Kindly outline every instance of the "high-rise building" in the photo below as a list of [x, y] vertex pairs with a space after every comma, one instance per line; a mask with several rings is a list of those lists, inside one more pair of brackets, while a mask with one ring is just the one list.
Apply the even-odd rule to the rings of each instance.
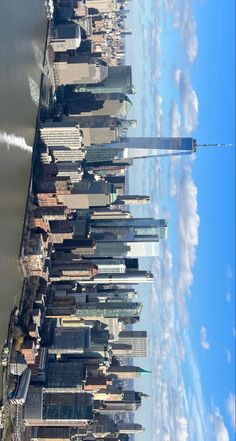
[[26, 426], [54, 426], [82, 427], [88, 423], [93, 421], [93, 396], [88, 393], [79, 392], [73, 393], [57, 393], [47, 392], [41, 387], [36, 387], [30, 386], [27, 396], [26, 402], [24, 406], [24, 417]]
[[61, 121], [73, 121], [80, 126], [83, 136], [83, 145], [88, 146], [95, 145], [105, 143], [111, 143], [117, 140], [119, 136], [123, 136], [127, 131], [130, 126], [136, 125], [136, 121], [132, 120], [123, 119], [106, 115], [88, 115], [84, 116], [77, 116], [74, 118], [70, 116], [63, 116]]
[[102, 147], [122, 149], [125, 155], [128, 155], [128, 157], [139, 157], [156, 155], [160, 156], [162, 155], [187, 154], [192, 153], [196, 151], [196, 140], [192, 138], [170, 137], [162, 138], [164, 137], [124, 137], [115, 143], [115, 145], [111, 144], [102, 145]]
[[83, 362], [69, 360], [65, 362], [60, 361], [52, 362], [48, 364], [46, 384], [44, 388], [45, 392], [77, 392], [82, 390], [84, 383], [86, 379], [86, 369]]
[[[132, 349], [131, 352], [131, 356], [134, 357], [147, 357], [148, 353], [148, 345], [147, 332], [145, 331], [121, 331], [119, 334], [118, 342], [121, 343], [131, 345]], [[125, 352], [124, 350], [124, 355], [122, 356], [125, 356]]]
[[167, 224], [166, 220], [162, 219], [157, 220], [153, 219], [138, 219], [132, 218], [130, 219], [109, 219], [95, 220], [96, 219], [90, 220], [91, 236], [96, 242], [96, 249], [94, 250], [93, 257], [130, 257], [153, 256], [157, 256], [159, 252], [158, 242], [167, 237]]
[[167, 223], [165, 219], [139, 218], [132, 218], [130, 219], [118, 219], [90, 220], [90, 224], [91, 234], [94, 239], [98, 242], [104, 242], [108, 241], [121, 242], [125, 241], [130, 242], [152, 242], [167, 238]]
[[94, 405], [95, 409], [99, 409], [100, 414], [101, 413], [108, 414], [113, 414], [119, 411], [124, 412], [133, 412], [137, 410], [141, 405], [142, 401], [142, 397], [146, 396], [146, 395], [139, 392], [134, 391], [124, 390], [122, 393], [122, 399], [120, 400], [112, 400], [112, 396], [109, 400], [104, 400], [102, 401], [102, 405], [98, 402], [94, 401]]
[[124, 285], [144, 283], [153, 283], [153, 274], [147, 271], [137, 270], [132, 271], [127, 271], [124, 273], [102, 273], [94, 275], [91, 279], [84, 279], [79, 282], [83, 285], [105, 284], [113, 284]]
[[59, 203], [65, 205], [69, 208], [74, 209], [87, 209], [91, 207], [97, 207], [108, 206], [114, 202], [117, 198], [115, 186], [102, 180], [97, 182], [88, 180], [85, 180], [78, 183], [72, 184], [69, 194], [58, 194], [57, 196]]
[[132, 104], [130, 100], [126, 95], [117, 93], [99, 94], [93, 94], [90, 92], [87, 93], [85, 92], [81, 95], [77, 93], [73, 92], [68, 88], [66, 88], [65, 93], [66, 106], [68, 115], [73, 117], [91, 115], [89, 116], [104, 115], [108, 115], [113, 117], [124, 118], [132, 107]]
[[113, 364], [108, 368], [107, 373], [110, 374], [115, 375], [117, 378], [122, 379], [130, 379], [137, 378], [143, 375], [150, 373], [150, 372], [146, 370], [136, 366], [128, 366], [124, 365], [124, 366], [117, 364]]
[[121, 422], [117, 423], [117, 428], [118, 426], [119, 433], [134, 433], [134, 434], [142, 431], [143, 429], [142, 425], [135, 423], [119, 423]]
[[108, 66], [108, 74], [104, 79], [97, 83], [91, 84], [93, 82], [84, 81], [84, 84], [79, 84], [75, 87], [75, 91], [78, 92], [106, 93], [113, 93], [130, 94], [134, 93], [134, 88], [132, 84], [132, 75], [131, 66]]
[[54, 52], [65, 52], [68, 50], [76, 50], [80, 46], [81, 40], [81, 33], [80, 26], [73, 22], [66, 22], [68, 23], [58, 24], [53, 26], [53, 33], [50, 39], [50, 43], [53, 48]]
[[87, 0], [86, 4], [88, 8], [90, 8], [97, 9], [99, 13], [106, 13], [114, 11], [116, 8], [117, 10], [117, 4], [116, 0]]
[[68, 53], [62, 52], [60, 53], [56, 53], [53, 65], [54, 81], [57, 86], [66, 85], [77, 84], [81, 84], [81, 88], [85, 84], [93, 85], [97, 83], [103, 82], [108, 75], [109, 71], [106, 63], [96, 56], [89, 55], [85, 55], [71, 56]]
[[90, 328], [82, 328], [76, 329], [72, 328], [56, 327], [54, 333], [53, 341], [49, 349], [49, 354], [73, 354], [71, 353], [79, 354], [84, 353], [87, 348], [88, 350], [90, 343]]
[[[78, 318], [81, 318], [89, 320], [97, 320], [103, 318], [116, 318], [139, 317], [142, 309], [142, 304], [137, 302], [124, 302], [99, 303], [97, 302], [85, 303], [78, 303], [76, 307], [73, 311], [73, 315]], [[59, 352], [62, 353], [62, 349], [67, 352], [72, 351], [72, 345], [75, 346], [74, 352], [79, 353], [84, 352], [84, 342], [81, 343], [81, 339], [77, 333], [71, 329], [67, 333], [63, 333], [63, 328], [56, 328], [58, 333], [63, 334], [63, 338], [54, 339], [53, 346], [48, 350], [55, 353]], [[47, 317], [56, 318], [62, 318], [69, 315], [63, 305], [62, 307], [52, 304], [47, 309]], [[70, 334], [72, 335], [74, 340], [70, 342]], [[87, 348], [89, 347], [89, 343], [87, 343]], [[86, 332], [90, 329], [86, 328]], [[83, 333], [85, 332], [82, 328]]]
[[70, 149], [77, 150], [82, 148], [82, 133], [79, 124], [74, 120], [68, 120], [61, 121], [56, 121], [48, 120], [41, 124], [40, 132], [41, 138], [44, 143], [47, 147], [66, 147]]

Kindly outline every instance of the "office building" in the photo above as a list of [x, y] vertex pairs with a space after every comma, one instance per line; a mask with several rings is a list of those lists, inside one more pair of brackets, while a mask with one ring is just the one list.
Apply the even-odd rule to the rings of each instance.
[[48, 120], [41, 124], [40, 131], [41, 138], [44, 143], [47, 147], [53, 148], [57, 147], [64, 147], [70, 149], [80, 150], [82, 147], [82, 135], [81, 130], [78, 123], [74, 120], [68, 120], [58, 121]]
[[[136, 302], [118, 302], [104, 303], [92, 302], [90, 303], [77, 303], [77, 306], [67, 312], [66, 307], [53, 303], [47, 308], [47, 317], [56, 318], [65, 318], [69, 315], [73, 315], [75, 317], [88, 320], [99, 320], [103, 318], [118, 318], [135, 317], [139, 318], [143, 304]], [[56, 336], [54, 339], [52, 346], [49, 350], [52, 353], [63, 352], [68, 351], [79, 353], [84, 352], [85, 344], [87, 349], [89, 346], [89, 341], [84, 342], [84, 334], [88, 334], [90, 328], [78, 329], [73, 332], [73, 328], [66, 328], [62, 328], [56, 328]], [[80, 338], [80, 330], [82, 336]], [[73, 336], [73, 340], [69, 341]]]
[[69, 360], [65, 362], [61, 361], [50, 362], [48, 365], [46, 384], [43, 389], [47, 392], [76, 392], [81, 391], [86, 380], [86, 369], [83, 362], [75, 361], [71, 361]]
[[192, 138], [174, 137], [165, 138], [161, 137], [124, 137], [119, 140], [115, 145], [115, 146], [108, 144], [102, 146], [108, 148], [118, 148], [124, 151], [125, 155], [128, 155], [129, 158], [134, 158], [151, 156], [155, 155], [162, 156], [166, 156], [188, 154], [194, 153], [196, 150], [196, 140]]
[[77, 329], [71, 328], [57, 327], [54, 332], [53, 341], [49, 349], [49, 354], [55, 354], [59, 355], [64, 354], [74, 354], [72, 353], [79, 354], [84, 353], [85, 350], [89, 348], [90, 342], [90, 328], [81, 328]]
[[64, 105], [66, 109], [66, 113], [70, 116], [74, 117], [81, 116], [108, 116], [120, 118], [125, 118], [127, 114], [130, 110], [132, 106], [132, 102], [130, 100], [126, 95], [119, 93], [106, 93], [94, 94], [90, 92], [87, 93], [85, 92], [81, 95], [70, 90], [70, 88], [66, 88], [65, 93], [65, 98], [66, 103]]
[[108, 376], [109, 375], [113, 375], [120, 379], [132, 379], [137, 378], [143, 375], [150, 373], [150, 372], [136, 366], [128, 366], [124, 365], [124, 366], [117, 364], [111, 364], [107, 371]]
[[114, 11], [116, 8], [117, 10], [117, 0], [87, 0], [86, 4], [88, 8], [96, 9], [99, 13], [106, 13]]
[[94, 239], [98, 242], [107, 242], [105, 241], [122, 242], [126, 241], [129, 242], [150, 242], [159, 241], [167, 238], [167, 224], [166, 220], [162, 219], [142, 218], [133, 218], [129, 219], [118, 219], [90, 220], [89, 225], [90, 223], [91, 234]]
[[91, 279], [81, 280], [80, 284], [84, 285], [103, 284], [125, 285], [144, 283], [153, 283], [153, 274], [147, 271], [137, 270], [135, 271], [130, 271], [123, 273], [110, 273], [106, 274], [106, 273], [95, 274]]
[[146, 395], [139, 392], [131, 391], [127, 390], [123, 390], [122, 392], [122, 396], [121, 400], [116, 400], [112, 401], [112, 396], [108, 402], [108, 400], [104, 400], [101, 402], [94, 401], [94, 408], [100, 410], [98, 411], [102, 414], [111, 414], [113, 415], [118, 412], [134, 412], [139, 408], [140, 408], [142, 402], [142, 398], [146, 396]]
[[72, 184], [69, 194], [57, 194], [58, 202], [61, 204], [66, 206], [71, 209], [87, 209], [91, 207], [110, 206], [116, 199], [116, 190], [113, 185], [102, 180], [97, 182], [93, 181], [85, 180], [78, 183]]
[[65, 52], [69, 50], [75, 50], [80, 47], [81, 39], [81, 33], [80, 26], [73, 22], [66, 22], [68, 23], [55, 24], [52, 29], [53, 31], [52, 35], [50, 39], [50, 44], [55, 52]]
[[24, 417], [26, 426], [50, 426], [54, 427], [56, 426], [81, 427], [93, 421], [93, 398], [91, 394], [82, 392], [70, 393], [55, 393], [47, 392], [41, 387], [30, 386], [27, 396], [26, 402], [24, 406]]
[[68, 117], [63, 116], [63, 121], [74, 121], [79, 124], [83, 135], [83, 144], [86, 146], [115, 142], [119, 136], [124, 136], [122, 135], [128, 131], [128, 127], [136, 125], [136, 121], [132, 120], [122, 119], [114, 117], [107, 115], [97, 115], [93, 116], [90, 115], [86, 116], [78, 116], [74, 118], [70, 116]]
[[[89, 223], [91, 232], [91, 237], [96, 241], [96, 248], [93, 253], [93, 258], [100, 257], [111, 257], [118, 258], [127, 257], [158, 256], [159, 252], [159, 241], [167, 238], [167, 222], [163, 219], [156, 220], [154, 219], [138, 219], [133, 218], [129, 219], [91, 219]], [[119, 198], [116, 201], [118, 204]]]
[[109, 73], [109, 69], [105, 62], [96, 56], [88, 55], [79, 55], [71, 56], [67, 53], [63, 52], [64, 53], [56, 53], [55, 58], [53, 63], [53, 67], [54, 79], [56, 86], [66, 85], [70, 85], [74, 84], [83, 86], [85, 84], [89, 84], [91, 87], [97, 83], [100, 84], [106, 79]]
[[78, 84], [75, 88], [75, 92], [81, 92], [102, 93], [111, 93], [132, 94], [135, 92], [134, 88], [132, 84], [132, 77], [131, 66], [108, 66], [107, 76], [100, 80], [100, 82], [92, 82], [84, 81], [84, 84]]
[[127, 433], [131, 434], [132, 433], [134, 434], [142, 431], [143, 429], [142, 425], [135, 423], [122, 423], [118, 422], [117, 425], [120, 434], [121, 433]]
[[[132, 346], [131, 355], [133, 357], [147, 357], [148, 355], [148, 345], [147, 332], [145, 331], [120, 331], [118, 339], [118, 343], [130, 345]], [[125, 352], [124, 350], [124, 355], [122, 356], [125, 356]]]

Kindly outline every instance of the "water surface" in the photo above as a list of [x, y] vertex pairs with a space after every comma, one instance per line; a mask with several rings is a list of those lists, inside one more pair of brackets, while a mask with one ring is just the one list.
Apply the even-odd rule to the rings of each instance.
[[[5, 341], [10, 311], [21, 294], [22, 276], [19, 266], [18, 258], [30, 168], [31, 155], [21, 148], [26, 143], [31, 146], [34, 138], [35, 122], [38, 104], [39, 86], [41, 75], [47, 23], [44, 10], [44, 0], [0, 0], [0, 7], [0, 152], [0, 282], [0, 347]], [[22, 139], [14, 138], [14, 136], [26, 138]]]

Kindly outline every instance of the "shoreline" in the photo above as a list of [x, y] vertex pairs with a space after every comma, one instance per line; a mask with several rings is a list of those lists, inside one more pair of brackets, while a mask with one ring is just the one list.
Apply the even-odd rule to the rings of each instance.
[[[9, 354], [11, 354], [12, 346], [11, 335], [16, 323], [12, 324], [13, 319], [16, 320], [16, 311], [18, 311], [18, 316], [22, 309], [24, 301], [26, 279], [25, 276], [24, 266], [22, 263], [22, 257], [24, 249], [24, 243], [26, 239], [30, 201], [33, 179], [33, 175], [35, 164], [37, 157], [37, 144], [39, 137], [39, 128], [42, 105], [44, 81], [46, 76], [44, 71], [47, 66], [47, 58], [48, 44], [51, 28], [51, 22], [48, 19], [45, 39], [43, 63], [41, 76], [39, 86], [39, 98], [37, 114], [35, 120], [35, 130], [34, 139], [32, 147], [32, 151], [30, 168], [29, 181], [27, 189], [27, 195], [25, 205], [24, 216], [21, 237], [18, 258], [19, 267], [23, 277], [21, 293], [17, 297], [16, 301], [12, 307], [10, 314], [6, 335], [3, 345], [1, 348], [1, 356], [4, 347], [9, 347]], [[7, 381], [6, 377], [10, 355], [8, 358], [7, 366], [4, 366], [1, 362], [1, 369], [0, 373], [1, 377], [0, 382], [0, 401], [3, 407], [7, 398], [5, 394]]]

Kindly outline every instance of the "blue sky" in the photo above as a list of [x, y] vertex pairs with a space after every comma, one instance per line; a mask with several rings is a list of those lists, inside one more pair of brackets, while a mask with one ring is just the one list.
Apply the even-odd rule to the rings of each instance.
[[169, 219], [169, 237], [162, 246], [161, 257], [143, 263], [144, 267], [150, 266], [157, 277], [151, 292], [141, 289], [140, 297], [145, 304], [140, 329], [147, 327], [151, 336], [152, 348], [149, 360], [137, 360], [141, 365], [152, 369], [152, 376], [137, 383], [137, 389], [146, 389], [151, 395], [137, 415], [137, 421], [141, 420], [146, 427], [146, 432], [138, 440], [172, 441], [203, 440], [227, 441], [235, 439], [235, 377], [234, 373], [235, 357], [235, 257], [234, 251], [235, 237], [235, 136], [234, 128], [235, 110], [235, 75], [234, 0], [227, 0], [227, 6], [220, 0], [191, 1], [187, 0], [152, 0], [145, 2], [129, 1], [129, 21], [134, 33], [127, 41], [127, 64], [133, 65], [133, 81], [137, 92], [132, 100], [134, 104], [130, 116], [138, 119], [139, 127], [129, 135], [170, 136], [193, 136], [201, 143], [233, 143], [232, 147], [199, 149], [194, 159], [167, 159], [136, 162], [130, 174], [130, 191], [137, 190], [137, 179], [131, 179], [140, 174], [139, 191], [152, 196], [152, 205], [143, 208], [144, 215], [165, 216]]

